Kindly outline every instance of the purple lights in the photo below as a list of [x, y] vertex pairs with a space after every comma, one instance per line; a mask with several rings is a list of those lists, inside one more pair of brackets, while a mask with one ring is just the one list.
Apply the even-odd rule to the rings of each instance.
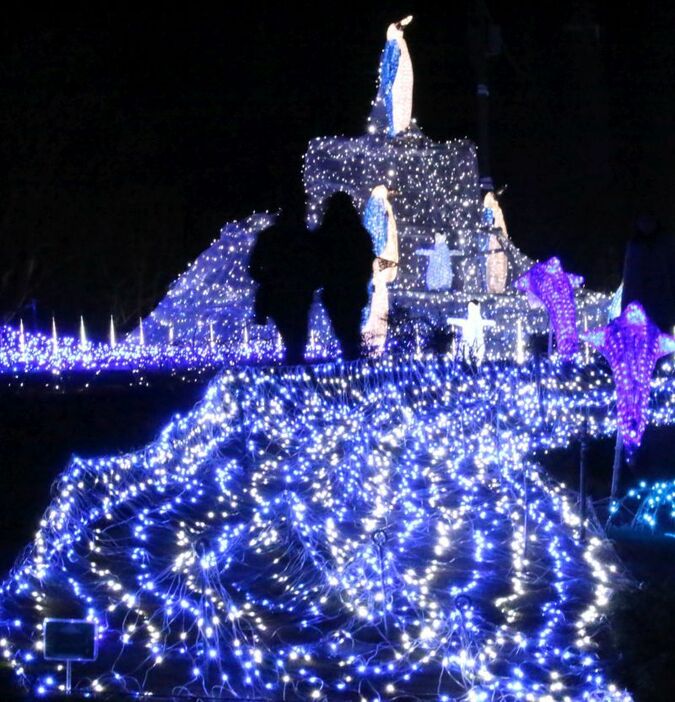
[[625, 446], [630, 451], [640, 445], [647, 421], [647, 408], [651, 379], [657, 359], [675, 351], [675, 339], [663, 333], [650, 321], [639, 302], [632, 302], [624, 310], [620, 316], [610, 322], [606, 327], [589, 331], [582, 337], [605, 356], [611, 367], [613, 373], [617, 395], [618, 423]]
[[521, 292], [526, 292], [544, 305], [550, 318], [550, 322], [555, 333], [557, 349], [562, 356], [568, 357], [576, 353], [578, 346], [578, 335], [576, 325], [576, 310], [574, 296], [574, 288], [583, 285], [583, 277], [565, 272], [558, 257], [554, 257], [545, 262], [535, 264], [522, 276], [514, 284], [515, 288]]

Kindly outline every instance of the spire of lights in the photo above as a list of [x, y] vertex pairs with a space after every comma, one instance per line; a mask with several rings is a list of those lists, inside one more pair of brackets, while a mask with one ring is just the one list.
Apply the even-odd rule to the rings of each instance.
[[523, 364], [525, 360], [525, 345], [523, 333], [523, 324], [521, 319], [518, 319], [516, 325], [517, 323], [516, 344], [516, 362], [519, 364]]
[[85, 326], [84, 320], [83, 316], [80, 316], [79, 339], [80, 337], [80, 349], [85, 352], [88, 348], [88, 343]]
[[58, 341], [57, 329], [55, 319], [52, 315], [51, 325], [52, 333], [52, 351], [53, 355], [57, 355], [59, 350]]
[[111, 314], [110, 318], [109, 333], [109, 341], [111, 349], [115, 349], [117, 343], [115, 325], [113, 316]]

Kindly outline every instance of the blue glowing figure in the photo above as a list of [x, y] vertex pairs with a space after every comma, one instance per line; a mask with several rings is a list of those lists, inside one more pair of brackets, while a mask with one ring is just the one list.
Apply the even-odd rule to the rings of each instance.
[[394, 136], [406, 130], [411, 123], [413, 74], [409, 52], [403, 34], [404, 27], [413, 20], [410, 16], [388, 26], [387, 39], [380, 61], [378, 91], [371, 114], [371, 127], [375, 130], [384, 128], [389, 136]]
[[363, 224], [370, 234], [373, 244], [374, 251], [376, 256], [380, 256], [386, 246], [388, 234], [388, 214], [386, 204], [386, 198], [379, 195], [375, 188], [367, 201], [363, 217]]
[[395, 217], [392, 206], [388, 199], [388, 191], [385, 185], [374, 186], [365, 209], [364, 224], [371, 236], [376, 257], [373, 263], [373, 272], [370, 301], [364, 312], [364, 322], [362, 328], [362, 334], [366, 344], [377, 356], [383, 352], [388, 330], [389, 298], [387, 286], [395, 280], [397, 274], [399, 259], [398, 236]]
[[616, 388], [617, 400], [618, 423], [624, 445], [629, 453], [640, 445], [647, 421], [647, 409], [652, 375], [658, 359], [675, 351], [675, 338], [662, 333], [648, 317], [640, 303], [632, 302], [624, 310], [621, 315], [602, 328], [592, 330], [584, 334], [583, 338], [605, 356], [611, 367]]
[[515, 288], [521, 292], [527, 293], [531, 300], [541, 303], [547, 310], [552, 327], [555, 333], [557, 350], [564, 357], [568, 357], [576, 353], [578, 346], [578, 335], [576, 323], [576, 306], [574, 296], [574, 288], [583, 285], [583, 277], [565, 272], [558, 257], [554, 257], [545, 262], [538, 263], [533, 266], [514, 283]]
[[436, 233], [433, 249], [420, 249], [415, 252], [418, 255], [427, 256], [429, 260], [426, 273], [426, 286], [429, 291], [434, 291], [451, 290], [453, 285], [452, 256], [459, 256], [463, 253], [458, 250], [450, 250], [447, 245], [447, 239], [445, 235], [441, 233]]

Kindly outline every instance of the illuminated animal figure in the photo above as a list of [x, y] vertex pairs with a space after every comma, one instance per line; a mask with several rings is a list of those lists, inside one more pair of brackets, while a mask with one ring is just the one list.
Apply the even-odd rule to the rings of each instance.
[[386, 125], [386, 131], [390, 136], [394, 136], [406, 130], [410, 125], [412, 114], [413, 71], [411, 60], [404, 34], [404, 29], [413, 19], [409, 16], [388, 26], [387, 33], [387, 41], [380, 60], [378, 91], [371, 115], [371, 132]]
[[578, 348], [578, 336], [576, 324], [576, 308], [574, 296], [574, 288], [582, 285], [584, 280], [581, 276], [566, 273], [563, 269], [560, 261], [556, 256], [545, 262], [538, 263], [533, 266], [514, 283], [515, 288], [521, 292], [527, 293], [531, 304], [535, 307], [539, 302], [546, 308], [552, 328], [555, 333], [557, 350], [564, 357], [568, 357], [574, 354]]
[[387, 285], [395, 280], [397, 274], [399, 258], [397, 227], [392, 207], [388, 199], [388, 191], [385, 185], [377, 185], [372, 191], [366, 206], [364, 216], [364, 225], [371, 236], [376, 257], [373, 266], [373, 276], [372, 280], [373, 290], [366, 322], [362, 330], [365, 343], [377, 355], [382, 353], [387, 336], [389, 305]]
[[491, 190], [484, 195], [483, 206], [491, 218], [492, 231], [489, 238], [486, 275], [488, 292], [500, 294], [505, 292], [508, 274], [508, 259], [503, 245], [508, 239], [508, 234], [503, 213], [496, 196]]
[[463, 255], [461, 251], [448, 249], [447, 242], [447, 237], [443, 234], [438, 232], [435, 234], [434, 249], [420, 249], [415, 252], [418, 255], [429, 256], [429, 261], [426, 273], [426, 286], [429, 291], [451, 290], [453, 283], [453, 272], [452, 268], [451, 257]]
[[640, 303], [632, 301], [620, 315], [603, 328], [598, 328], [582, 334], [582, 338], [603, 354], [611, 366], [617, 393], [618, 423], [624, 445], [629, 453], [639, 446], [645, 429], [647, 409], [652, 373], [658, 359], [675, 351], [675, 338], [661, 332], [655, 324], [649, 319]]

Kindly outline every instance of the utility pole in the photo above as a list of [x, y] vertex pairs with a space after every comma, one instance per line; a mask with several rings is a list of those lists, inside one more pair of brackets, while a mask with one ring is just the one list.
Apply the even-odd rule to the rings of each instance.
[[490, 95], [488, 63], [489, 58], [501, 54], [501, 29], [492, 22], [489, 12], [483, 0], [473, 0], [469, 3], [467, 37], [471, 61], [473, 66], [476, 83], [477, 111], [477, 131], [478, 163], [481, 189], [483, 193], [495, 190], [491, 174], [490, 157], [489, 120], [489, 99]]

